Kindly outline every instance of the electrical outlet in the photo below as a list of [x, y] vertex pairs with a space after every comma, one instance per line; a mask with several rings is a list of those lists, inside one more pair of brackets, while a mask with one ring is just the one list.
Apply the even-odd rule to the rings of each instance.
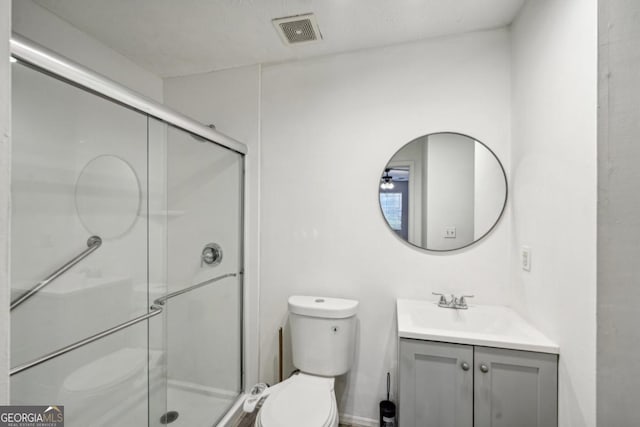
[[456, 239], [456, 227], [446, 227], [444, 231], [443, 237], [446, 238]]
[[530, 271], [531, 269], [531, 251], [530, 247], [526, 246], [522, 246], [521, 251], [521, 266], [524, 271]]

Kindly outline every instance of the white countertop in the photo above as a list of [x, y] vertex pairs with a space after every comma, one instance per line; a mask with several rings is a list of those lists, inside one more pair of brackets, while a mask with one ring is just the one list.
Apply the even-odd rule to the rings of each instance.
[[477, 305], [469, 305], [469, 309], [461, 310], [438, 307], [437, 302], [421, 300], [397, 299], [397, 314], [398, 334], [400, 338], [407, 338], [436, 341], [539, 352], [559, 354], [559, 346], [549, 339], [510, 308], [501, 306]]

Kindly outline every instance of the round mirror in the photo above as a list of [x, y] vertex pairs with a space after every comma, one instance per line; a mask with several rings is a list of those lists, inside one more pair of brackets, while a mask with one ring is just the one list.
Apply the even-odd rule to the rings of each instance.
[[121, 158], [111, 155], [101, 155], [88, 162], [82, 170], [76, 182], [75, 195], [76, 210], [82, 224], [90, 234], [97, 235], [104, 239], [120, 237], [128, 232], [137, 220], [141, 203], [141, 192], [137, 175], [131, 166]]
[[449, 251], [466, 247], [485, 237], [495, 226], [501, 217], [506, 205], [508, 189], [505, 171], [497, 156], [483, 143], [469, 136], [457, 133], [445, 132], [426, 135], [413, 140], [397, 151], [387, 164], [378, 183], [380, 208], [385, 219], [391, 230], [407, 243], [432, 251]]

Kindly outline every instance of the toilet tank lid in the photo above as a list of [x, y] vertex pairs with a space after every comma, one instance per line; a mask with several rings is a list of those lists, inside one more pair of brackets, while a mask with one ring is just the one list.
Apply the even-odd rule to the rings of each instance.
[[313, 317], [330, 318], [347, 318], [355, 315], [359, 304], [357, 300], [311, 296], [290, 296], [288, 302], [289, 312], [291, 313]]

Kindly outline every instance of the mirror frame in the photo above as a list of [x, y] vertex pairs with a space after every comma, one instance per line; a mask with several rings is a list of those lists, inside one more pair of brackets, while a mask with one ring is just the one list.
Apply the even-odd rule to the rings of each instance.
[[[501, 161], [492, 149], [485, 143], [467, 134], [454, 131], [439, 131], [424, 134], [413, 139], [399, 147], [387, 161], [382, 171], [378, 176], [378, 184], [376, 193], [378, 206], [380, 214], [388, 230], [400, 241], [414, 248], [430, 252], [445, 253], [458, 251], [469, 247], [479, 242], [489, 235], [497, 226], [504, 215], [509, 197], [509, 185], [505, 169]], [[409, 144], [413, 143], [417, 139], [440, 134], [453, 134], [463, 136], [480, 144], [490, 152], [497, 162], [501, 170], [505, 185], [504, 201], [499, 214], [491, 227], [479, 237], [466, 245], [451, 249], [431, 249], [414, 244], [409, 241], [402, 238], [392, 229], [384, 215], [380, 201], [380, 178], [384, 175], [385, 171], [395, 155], [402, 149]]]

